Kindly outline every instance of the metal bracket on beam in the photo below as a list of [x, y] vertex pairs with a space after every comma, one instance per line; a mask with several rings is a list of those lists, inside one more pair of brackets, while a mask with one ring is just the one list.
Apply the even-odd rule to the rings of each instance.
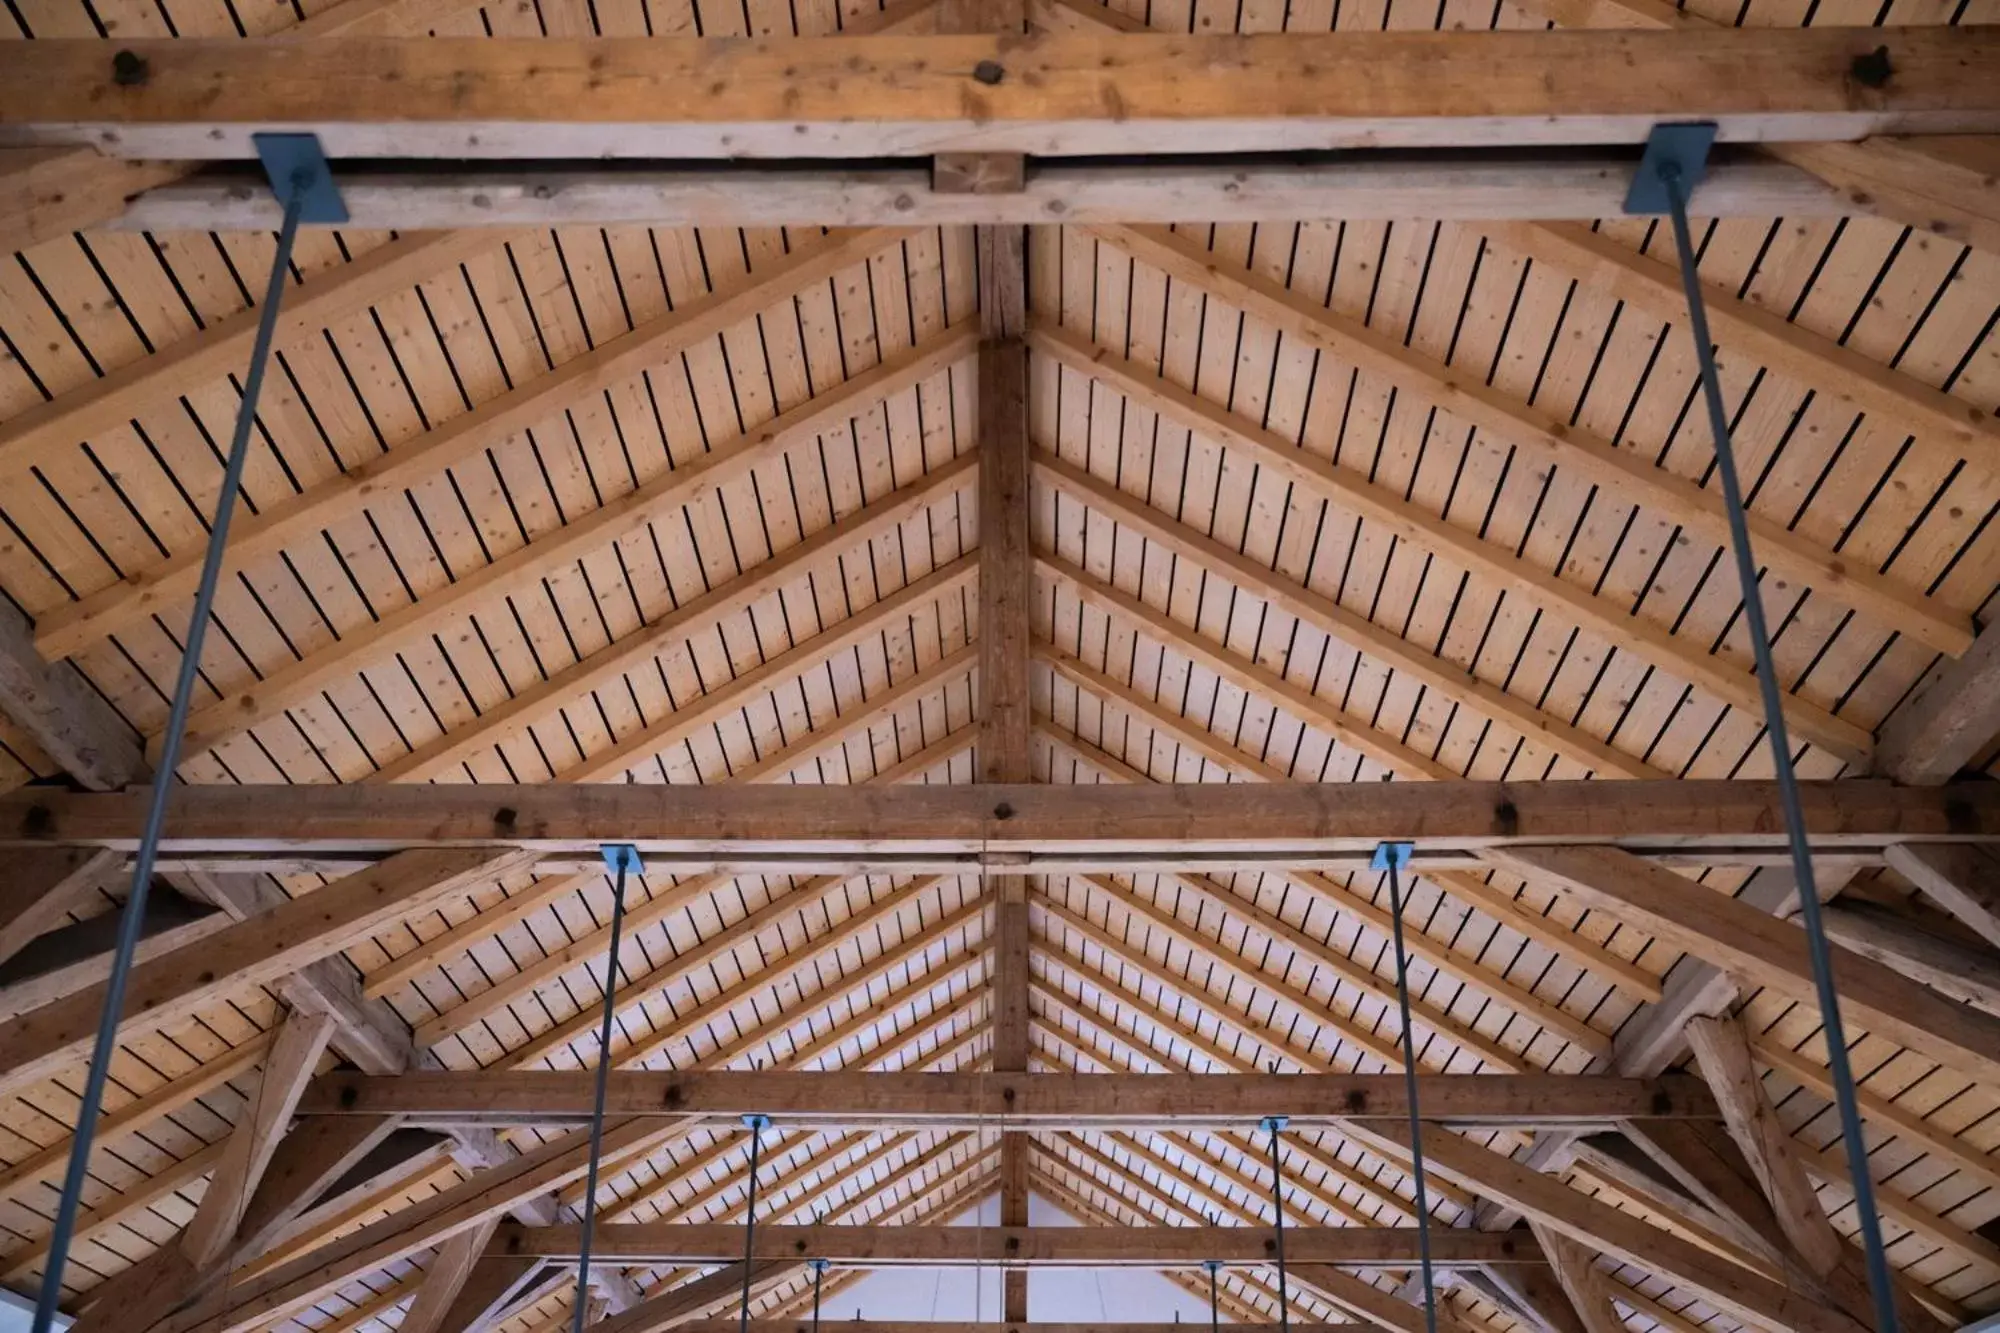
[[1672, 211], [1666, 186], [1669, 179], [1678, 180], [1682, 199], [1690, 199], [1703, 178], [1718, 128], [1713, 122], [1658, 125], [1653, 128], [1622, 208], [1627, 215], [1665, 215]]
[[1376, 845], [1370, 864], [1371, 869], [1378, 871], [1396, 870], [1401, 871], [1409, 868], [1413, 854], [1413, 843], [1386, 841]]
[[602, 845], [601, 854], [608, 871], [615, 876], [621, 874], [636, 875], [642, 873], [642, 863], [635, 845], [627, 843], [610, 843]]
[[315, 133], [256, 133], [251, 138], [280, 205], [289, 206], [296, 195], [302, 202], [298, 220], [305, 224], [336, 225], [349, 222], [349, 213], [332, 176], [331, 168]]

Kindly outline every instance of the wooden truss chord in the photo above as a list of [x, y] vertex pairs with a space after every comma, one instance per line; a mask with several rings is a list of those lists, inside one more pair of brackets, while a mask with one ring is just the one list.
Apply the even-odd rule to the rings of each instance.
[[[751, 1241], [756, 1257], [776, 1259], [805, 1254], [869, 1266], [916, 1265], [1189, 1267], [1212, 1257], [1233, 1263], [1269, 1262], [1272, 1240], [1267, 1228], [1255, 1226], [1148, 1228], [1131, 1229], [1017, 1226], [930, 1228], [760, 1225]], [[724, 1225], [607, 1223], [595, 1229], [592, 1251], [612, 1262], [718, 1262], [744, 1253], [745, 1237], [741, 1227]], [[1287, 1227], [1286, 1252], [1299, 1263], [1357, 1267], [1415, 1264], [1418, 1250], [1418, 1231], [1409, 1227]], [[1433, 1262], [1450, 1267], [1542, 1261], [1533, 1243], [1513, 1233], [1433, 1228]], [[506, 1225], [498, 1229], [488, 1253], [492, 1256], [575, 1257], [580, 1238], [575, 1225], [535, 1228]]]
[[[1675, 873], [1611, 849], [1547, 847], [1492, 852], [1495, 862], [1538, 879], [1674, 947], [1802, 1003], [1817, 1004], [1804, 928]], [[1843, 1007], [1857, 1025], [1916, 1049], [1982, 1083], [2000, 1082], [2000, 1019], [1959, 1004], [1873, 960], [1834, 946]]]
[[[606, 1114], [621, 1117], [705, 1117], [731, 1123], [758, 1109], [790, 1125], [971, 1127], [1006, 1121], [1023, 1127], [1132, 1128], [1248, 1126], [1277, 1106], [1298, 1125], [1323, 1125], [1359, 1118], [1405, 1118], [1409, 1109], [1400, 1074], [1108, 1075], [1085, 1077], [1019, 1073], [915, 1074], [752, 1071], [670, 1072], [617, 1069], [608, 1078]], [[1428, 1120], [1474, 1126], [1565, 1126], [1656, 1119], [1716, 1119], [1718, 1108], [1701, 1082], [1692, 1078], [1622, 1079], [1610, 1075], [1520, 1074], [1421, 1074], [1418, 1099]], [[419, 1122], [482, 1122], [496, 1125], [553, 1124], [589, 1119], [596, 1075], [589, 1071], [435, 1071], [380, 1076], [337, 1071], [317, 1079], [305, 1093], [301, 1111], [308, 1115], [407, 1116]]]
[[[1987, 29], [1918, 27], [1867, 31], [1763, 29], [1638, 32], [1394, 32], [1191, 37], [1152, 34], [811, 38], [743, 42], [327, 38], [309, 43], [233, 40], [120, 41], [118, 71], [101, 41], [46, 41], [0, 58], [0, 80], [17, 92], [0, 111], [0, 145], [89, 144], [133, 158], [248, 158], [253, 130], [277, 123], [318, 134], [331, 157], [872, 157], [962, 151], [1100, 154], [1632, 142], [1658, 120], [1715, 120], [1725, 140], [1849, 140], [1877, 134], [2000, 132], [2000, 96], [1978, 72], [1999, 58]], [[1853, 61], [1880, 48], [1896, 76], [1885, 87], [1862, 89], [1848, 74]], [[982, 60], [1000, 65], [999, 81], [976, 78]]]
[[[1031, 225], [1055, 219], [1076, 223], [1256, 222], [1276, 217], [1363, 219], [1443, 218], [1591, 220], [1619, 212], [1633, 168], [1629, 153], [1559, 149], [1543, 154], [1436, 153], [1352, 155], [1321, 163], [1247, 159], [1225, 165], [1032, 163], [1016, 192], [974, 194], [934, 192], [928, 169], [896, 165], [760, 170], [744, 164], [713, 170], [457, 164], [451, 168], [382, 172], [342, 168], [339, 186], [355, 227], [404, 231], [437, 228], [464, 230], [584, 225], [669, 227]], [[268, 190], [248, 189], [235, 173], [211, 172], [154, 186], [130, 201], [109, 227], [147, 232], [276, 230], [282, 214]], [[1853, 208], [1836, 189], [1805, 170], [1775, 161], [1740, 160], [1724, 151], [1711, 163], [1694, 199], [1702, 217], [1845, 217]], [[141, 170], [152, 165], [102, 160], [101, 171]], [[0, 174], [0, 227], [5, 226], [6, 184]]]
[[[1061, 865], [1062, 872], [1129, 867], [1134, 858], [1193, 867], [1218, 860], [1311, 867], [1363, 858], [1385, 837], [1417, 841], [1416, 868], [1474, 868], [1489, 849], [1540, 844], [1615, 846], [1653, 855], [1753, 864], [1786, 846], [1774, 783], [1757, 780], [1584, 781], [1202, 785], [1198, 802], [1171, 785], [726, 786], [435, 784], [388, 790], [362, 785], [177, 787], [168, 804], [166, 852], [380, 853], [405, 847], [480, 846], [592, 855], [605, 840], [631, 840], [654, 865], [685, 858], [825, 858], [837, 847], [842, 865], [950, 864], [956, 867]], [[1921, 789], [1858, 781], [1805, 781], [1800, 786], [1806, 837], [1819, 853], [1876, 854], [1891, 841], [2000, 843], [2000, 784], [1971, 783]], [[78, 793], [36, 788], [0, 796], [0, 846], [133, 846], [144, 823], [146, 793]]]

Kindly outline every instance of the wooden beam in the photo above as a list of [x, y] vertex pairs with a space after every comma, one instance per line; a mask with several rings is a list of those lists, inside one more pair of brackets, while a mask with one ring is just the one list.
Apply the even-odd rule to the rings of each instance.
[[[1991, 471], [1993, 451], [2000, 445], [2000, 420], [1974, 402], [1944, 392], [1708, 282], [1703, 296], [1711, 328], [1726, 357], [1734, 353], [1868, 416], [1891, 433], [1915, 432], [1921, 444], [1968, 458], [1978, 473]], [[1502, 247], [1576, 276], [1592, 291], [1612, 296], [1679, 327], [1687, 317], [1676, 264], [1640, 253], [1613, 238], [1580, 224], [1542, 225], [1519, 223], [1483, 228]]]
[[[1082, 1267], [1191, 1265], [1212, 1257], [1232, 1263], [1268, 1262], [1270, 1238], [1268, 1227], [1240, 1226], [1118, 1229], [1026, 1226], [952, 1227], [800, 1226], [760, 1225], [750, 1243], [757, 1258], [781, 1259], [802, 1254], [824, 1256], [836, 1262], [879, 1266], [916, 1265], [1078, 1266]], [[591, 1251], [611, 1263], [720, 1262], [744, 1254], [745, 1236], [740, 1225], [607, 1223], [597, 1226]], [[1418, 1232], [1414, 1227], [1306, 1227], [1287, 1227], [1287, 1256], [1301, 1263], [1356, 1267], [1401, 1266], [1417, 1262]], [[1518, 1235], [1451, 1228], [1432, 1229], [1433, 1263], [1449, 1267], [1540, 1261], [1540, 1255]], [[508, 1225], [499, 1229], [488, 1251], [492, 1257], [576, 1258], [580, 1228], [571, 1224], [537, 1229]]]
[[31, 641], [26, 619], [10, 601], [0, 597], [0, 710], [66, 772], [92, 790], [111, 791], [147, 781], [152, 772], [132, 729], [76, 669], [68, 663], [45, 661]]
[[93, 148], [65, 147], [28, 147], [0, 150], [0, 251], [15, 252], [118, 216], [144, 191], [174, 181], [191, 169], [192, 164], [173, 162], [123, 162], [102, 155]]
[[[1114, 1323], [1085, 1322], [1005, 1321], [1006, 1333], [1102, 1333], [1108, 1326], [1120, 1333], [1188, 1333], [1192, 1325], [1188, 1322], [1150, 1323], [1119, 1320]], [[839, 1333], [983, 1333], [990, 1333], [996, 1326], [993, 1322], [907, 1321], [865, 1319], [843, 1319], [838, 1322]], [[738, 1333], [741, 1328], [750, 1333], [813, 1333], [811, 1320], [773, 1319], [753, 1319], [745, 1325], [734, 1319], [717, 1320], [693, 1320], [675, 1325], [676, 1333]], [[1349, 1323], [1326, 1324], [1294, 1321], [1286, 1326], [1294, 1333], [1344, 1333], [1354, 1327]], [[1251, 1333], [1277, 1333], [1279, 1324], [1233, 1323], [1229, 1327], [1246, 1329]]]
[[1885, 861], [1922, 893], [1993, 944], [2000, 948], [2000, 859], [1980, 849], [1951, 846], [1932, 847], [1918, 844], [1893, 844], [1885, 850]]
[[[1168, 379], [1154, 367], [1138, 365], [1070, 331], [1038, 324], [1030, 336], [1033, 347], [1078, 373], [1111, 385], [1128, 399], [1249, 457], [1295, 484], [1469, 572], [1501, 584], [1561, 617], [1737, 708], [1756, 712], [1762, 708], [1754, 677], [1623, 608], [1613, 607], [1591, 591], [1453, 524], [1390, 489], [1300, 448], [1293, 442]], [[1796, 695], [1785, 698], [1786, 718], [1801, 737], [1853, 761], [1869, 754], [1874, 739], [1867, 729], [1842, 719]]]
[[494, 1214], [478, 1225], [455, 1234], [443, 1243], [424, 1271], [424, 1280], [407, 1313], [397, 1327], [404, 1333], [445, 1333], [447, 1317], [452, 1311], [482, 1257], [499, 1220], [499, 1214]]
[[1542, 1223], [1534, 1223], [1532, 1229], [1584, 1333], [1624, 1333], [1625, 1323], [1612, 1306], [1609, 1285], [1593, 1264], [1593, 1249]]
[[[1556, 1180], [1446, 1130], [1429, 1126], [1422, 1132], [1426, 1166], [1462, 1186], [1502, 1202], [1583, 1245], [1699, 1291], [1718, 1309], [1762, 1327], [1808, 1333], [1861, 1333], [1862, 1325], [1757, 1273], [1720, 1258], [1699, 1247], [1606, 1204], [1590, 1199]], [[1408, 1149], [1412, 1141], [1407, 1128], [1371, 1125], [1355, 1125], [1355, 1133]]]
[[1892, 135], [1844, 145], [1816, 144], [1785, 145], [1782, 160], [1809, 170], [1838, 189], [1844, 199], [1860, 210], [1890, 217], [1927, 234], [1943, 235], [1989, 252], [2000, 252], [2000, 191], [1994, 183], [2000, 172], [2000, 140], [1992, 137], [1902, 137]]
[[[1248, 158], [1234, 164], [1068, 164], [1048, 158], [1031, 163], [1017, 192], [976, 194], [938, 193], [923, 167], [850, 165], [826, 168], [621, 170], [586, 164], [528, 170], [461, 165], [401, 172], [342, 169], [341, 193], [356, 228], [402, 231], [567, 226], [924, 226], [1037, 224], [1056, 218], [1075, 223], [1168, 223], [1190, 219], [1251, 222], [1277, 217], [1382, 220], [1410, 218], [1590, 220], [1619, 213], [1632, 171], [1629, 153], [1568, 149], [1539, 159], [1445, 150], [1422, 156], [1356, 153], [1320, 163]], [[273, 231], [282, 215], [271, 193], [233, 173], [210, 172], [147, 189], [107, 225], [125, 231]], [[1782, 163], [1731, 158], [1725, 149], [1710, 165], [1693, 201], [1701, 217], [1833, 217], [1851, 214], [1852, 206], [1816, 175]]]
[[126, 862], [117, 852], [76, 848], [53, 848], [24, 851], [7, 856], [0, 879], [0, 960], [10, 959], [35, 939], [60, 926]]
[[[1060, 864], [1064, 871], [1129, 865], [1136, 855], [1198, 868], [1212, 852], [1239, 864], [1352, 865], [1386, 836], [1418, 840], [1417, 869], [1476, 867], [1491, 849], [1546, 844], [1630, 845], [1651, 856], [1668, 842], [1678, 863], [1758, 863], [1787, 847], [1773, 783], [1757, 780], [1653, 782], [1481, 782], [1248, 785], [1204, 784], [1193, 802], [1187, 787], [1168, 785], [717, 786], [429, 784], [389, 791], [362, 785], [178, 787], [168, 803], [166, 852], [380, 853], [404, 847], [530, 847], [542, 854], [595, 855], [602, 841], [624, 837], [661, 864], [684, 858], [825, 861], [828, 846], [841, 846], [843, 866], [930, 863], [974, 870], [984, 854], [1014, 865]], [[1805, 834], [1818, 852], [1866, 854], [1893, 841], [2000, 843], [2000, 784], [1976, 783], [1918, 789], [1873, 782], [1807, 780], [1799, 785]], [[93, 794], [33, 789], [0, 795], [0, 847], [132, 846], [144, 825], [146, 793]], [[991, 817], [1001, 803], [1013, 812], [1004, 822]]]
[[436, 1320], [432, 1333], [478, 1333], [495, 1323], [500, 1312], [548, 1274], [547, 1266], [534, 1259], [491, 1259], [480, 1257], [474, 1263], [449, 1304]]
[[[281, 1266], [234, 1285], [217, 1297], [155, 1325], [165, 1333], [241, 1333], [305, 1307], [353, 1278], [439, 1244], [524, 1200], [538, 1196], [582, 1175], [588, 1163], [588, 1135], [572, 1134], [534, 1148], [502, 1167], [480, 1173], [429, 1198], [308, 1251]], [[604, 1152], [616, 1155], [673, 1132], [672, 1124], [608, 1120], [603, 1135]]]
[[[104, 979], [109, 973], [122, 912], [113, 910], [62, 926], [32, 940], [26, 948], [0, 965], [0, 1019], [10, 1018], [59, 1000]], [[222, 928], [231, 919], [224, 913], [157, 884], [149, 895], [134, 960], [143, 961], [185, 946]]]
[[[1817, 1004], [1803, 928], [1613, 848], [1547, 847], [1492, 852], [1492, 860], [1519, 873], [1530, 874], [1671, 947], [1696, 955], [1726, 971], [1754, 978], [1767, 989], [1807, 1004]], [[1858, 1026], [1917, 1050], [1979, 1081], [2000, 1082], [2000, 1019], [1968, 1009], [1875, 962], [1835, 946], [1833, 959], [1843, 1006]]]
[[[70, 232], [91, 229], [119, 216], [130, 199], [145, 189], [181, 178], [199, 164], [187, 162], [126, 163], [102, 155], [94, 148], [29, 148], [0, 151], [0, 251], [13, 252]], [[476, 5], [470, 0], [337, 0], [309, 18], [282, 31], [290, 37], [348, 34], [417, 35], [441, 20]]]
[[[606, 1114], [644, 1118], [701, 1116], [730, 1124], [757, 1107], [789, 1125], [975, 1127], [1005, 1119], [1022, 1127], [1120, 1128], [1221, 1127], [1255, 1122], [1258, 1106], [1281, 1106], [1297, 1125], [1334, 1124], [1357, 1118], [1403, 1118], [1408, 1111], [1401, 1074], [1107, 1075], [1077, 1078], [1020, 1072], [929, 1074], [717, 1070], [687, 1073], [623, 1068], [608, 1075]], [[1555, 1126], [1658, 1119], [1715, 1120], [1718, 1110], [1699, 1080], [1678, 1075], [1649, 1079], [1527, 1073], [1420, 1075], [1418, 1100], [1428, 1120], [1472, 1126]], [[374, 1076], [337, 1070], [312, 1082], [299, 1107], [310, 1116], [406, 1116], [420, 1121], [555, 1125], [590, 1118], [596, 1075], [591, 1070], [509, 1072], [489, 1069]]]
[[[125, 1192], [105, 1198], [79, 1216], [73, 1236], [73, 1244], [82, 1245], [115, 1226], [197, 1184], [212, 1171], [222, 1155], [224, 1144], [218, 1143], [195, 1150], [191, 1155], [160, 1167], [151, 1177], [139, 1182]], [[49, 1238], [45, 1236], [29, 1245], [11, 1252], [0, 1260], [0, 1277], [14, 1283], [41, 1268], [49, 1252]]]
[[1910, 785], [1929, 785], [1945, 782], [1976, 762], [2000, 733], [2000, 661], [2000, 632], [1988, 628], [1957, 661], [1941, 660], [1932, 667], [1883, 724], [1877, 763], [1878, 772]]
[[[255, 128], [279, 123], [318, 133], [331, 157], [865, 157], [961, 151], [1099, 153], [1275, 151], [1360, 146], [1417, 147], [1636, 142], [1660, 118], [1716, 120], [1723, 140], [1851, 140], [1874, 134], [2000, 132], [2000, 97], [1977, 72], [1999, 56], [1986, 29], [1970, 28], [1869, 31], [1766, 29], [1664, 32], [1417, 32], [1188, 37], [1163, 35], [802, 38], [752, 42], [327, 38], [310, 43], [239, 40], [121, 41], [118, 71], [99, 40], [46, 41], [0, 59], [0, 81], [18, 92], [0, 112], [0, 145], [90, 143], [130, 158], [247, 158]], [[1849, 66], [1881, 46], [1896, 76], [1886, 88], [1858, 90]], [[1001, 66], [997, 82], [974, 76], [982, 60]]]
[[[1602, 437], [1583, 430], [1563, 416], [1520, 399], [1408, 348], [1401, 339], [1337, 312], [1267, 276], [1223, 261], [1189, 235], [1152, 228], [1099, 226], [1091, 232], [1148, 265], [1207, 292], [1362, 371], [1438, 407], [1486, 433], [1524, 448], [1536, 462], [1569, 470], [1665, 522], [1726, 551], [1730, 541], [1727, 515], [1716, 493]], [[1971, 617], [1933, 601], [1923, 591], [1865, 569], [1792, 531], [1784, 522], [1754, 513], [1748, 518], [1760, 562], [1941, 652], [1957, 656], [1973, 645]]]
[[[129, 982], [122, 1031], [171, 1023], [190, 1016], [230, 991], [280, 980], [301, 966], [339, 951], [398, 917], [463, 891], [468, 884], [532, 865], [534, 853], [439, 849], [405, 853], [135, 968]], [[17, 1090], [51, 1075], [85, 1051], [94, 1037], [104, 1000], [102, 984], [17, 1018], [0, 1031], [0, 1087]]]
[[222, 1159], [200, 1206], [181, 1237], [180, 1249], [197, 1269], [213, 1264], [229, 1247], [282, 1135], [289, 1128], [298, 1100], [314, 1073], [335, 1027], [332, 1018], [322, 1014], [292, 1014], [286, 1019], [265, 1060], [256, 1091], [246, 1105], [243, 1117], [233, 1128]]
[[1861, 901], [1829, 905], [1823, 915], [1828, 938], [1856, 954], [1887, 966], [1941, 993], [2000, 1017], [2000, 952], [1977, 941], [1964, 941], [1932, 931], [1892, 909]]
[[399, 1117], [308, 1117], [296, 1122], [280, 1141], [244, 1211], [236, 1235], [237, 1248], [245, 1255], [262, 1255], [295, 1220], [316, 1207], [356, 1169], [362, 1166], [403, 1123]]
[[[1790, 1247], [1805, 1259], [1817, 1275], [1825, 1277], [1839, 1267], [1847, 1247], [1830, 1223], [1805, 1170], [1802, 1154], [1767, 1099], [1744, 1032], [1736, 1022], [1704, 1017], [1689, 1024], [1689, 1038], [1697, 1060], [1722, 1109], [1728, 1130], [1754, 1174]], [[1859, 1320], [1867, 1319], [1865, 1311], [1848, 1311]]]
[[[372, 1073], [396, 1073], [415, 1066], [418, 1056], [408, 1024], [387, 1003], [362, 995], [355, 969], [342, 957], [329, 955], [286, 972], [274, 985], [286, 1003], [295, 1009], [323, 1011], [334, 1016], [341, 1026], [333, 1040], [334, 1048], [359, 1068]], [[295, 900], [267, 874], [212, 874], [191, 870], [182, 877], [208, 901], [218, 906], [238, 922], [288, 907]]]

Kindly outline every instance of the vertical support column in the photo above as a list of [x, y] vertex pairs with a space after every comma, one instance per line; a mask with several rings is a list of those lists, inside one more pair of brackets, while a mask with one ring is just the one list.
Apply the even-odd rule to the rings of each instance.
[[[1027, 426], [1027, 350], [1020, 337], [1025, 299], [1024, 229], [982, 227], [978, 229], [984, 337], [979, 355], [980, 541], [980, 687], [984, 714], [979, 749], [982, 781], [1014, 783], [1031, 781], [1029, 675], [1033, 575], [1028, 512], [1030, 471]], [[988, 878], [995, 899], [994, 1064], [995, 1072], [1026, 1072], [1029, 1047], [1029, 924], [1025, 877], [1009, 875]], [[1020, 1227], [1028, 1223], [1029, 1146], [1025, 1134], [1007, 1133], [1001, 1147], [1001, 1224]], [[1012, 1323], [1027, 1319], [1027, 1272], [1011, 1269], [1004, 1278], [1004, 1318]]]

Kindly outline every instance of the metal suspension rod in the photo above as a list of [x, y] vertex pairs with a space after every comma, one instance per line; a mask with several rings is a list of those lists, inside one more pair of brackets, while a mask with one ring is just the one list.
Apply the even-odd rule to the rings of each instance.
[[747, 1333], [749, 1320], [754, 1271], [754, 1236], [757, 1177], [762, 1133], [771, 1126], [771, 1119], [765, 1115], [753, 1113], [744, 1116], [742, 1122], [751, 1132], [748, 1193], [745, 1222], [745, 1254], [739, 1324], [740, 1333]]
[[1210, 1277], [1211, 1333], [1219, 1333], [1220, 1324], [1219, 1307], [1219, 1274], [1223, 1266], [1220, 1260], [1207, 1260], [1202, 1265]]
[[109, 1067], [116, 1048], [129, 977], [142, 929], [167, 807], [227, 543], [297, 233], [314, 175], [302, 166], [293, 173], [228, 454], [152, 789], [145, 826], [135, 855], [131, 890], [122, 912], [102, 1010], [79, 1107], [70, 1158], [53, 1227], [32, 1326], [33, 1333], [49, 1333], [59, 1312], [62, 1280], [74, 1234]]
[[1732, 548], [1766, 721], [1768, 738], [1788, 834], [1791, 858], [1828, 1052], [1829, 1071], [1840, 1119], [1866, 1259], [1878, 1333], [1893, 1333], [1899, 1326], [1891, 1271], [1886, 1255], [1820, 903], [1770, 641], [1725, 404], [1722, 397], [1688, 217], [1688, 195], [1692, 185], [1679, 161], [1667, 152], [1653, 163], [1668, 205], [1723, 496], [1730, 529]]
[[807, 1264], [813, 1274], [812, 1333], [819, 1333], [820, 1323], [822, 1284], [824, 1275], [830, 1265], [828, 1260], [816, 1257]]
[[1376, 849], [1375, 862], [1387, 868], [1391, 905], [1392, 927], [1411, 1146], [1415, 1203], [1419, 1235], [1419, 1252], [1424, 1291], [1426, 1333], [1437, 1333], [1436, 1301], [1431, 1249], [1430, 1221], [1418, 1094], [1419, 1090], [1418, 1065], [1407, 977], [1407, 962], [1399, 868], [1408, 864], [1411, 852], [1410, 844], [1384, 843]]
[[603, 857], [615, 876], [602, 1015], [599, 1032], [599, 1062], [596, 1073], [587, 1170], [580, 1231], [579, 1253], [572, 1333], [583, 1333], [587, 1316], [586, 1308], [608, 1079], [612, 1063], [611, 1044], [615, 1013], [619, 952], [624, 917], [628, 874], [641, 868], [637, 848], [629, 844], [606, 845]]
[[1282, 1172], [1279, 1137], [1288, 1123], [1288, 1117], [1275, 1115], [1263, 1118], [1258, 1126], [1269, 1135], [1271, 1162], [1273, 1173], [1273, 1196], [1275, 1239], [1274, 1250], [1278, 1282], [1280, 1330], [1289, 1330], [1289, 1309], [1287, 1275], [1284, 1244], [1284, 1220], [1282, 1200]]

